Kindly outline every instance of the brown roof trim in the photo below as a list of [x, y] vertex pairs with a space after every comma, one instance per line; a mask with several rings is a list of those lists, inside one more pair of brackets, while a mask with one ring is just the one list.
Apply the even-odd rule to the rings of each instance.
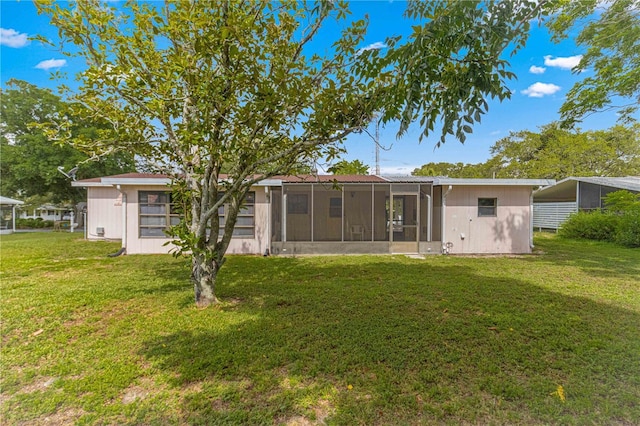
[[[286, 176], [279, 175], [266, 179], [271, 179], [280, 180], [285, 183], [331, 183], [335, 182], [340, 183], [382, 183], [389, 182], [385, 179], [374, 175], [308, 175]], [[100, 183], [105, 179], [169, 179], [173, 177], [165, 174], [143, 173], [132, 172], [134, 173], [128, 173], [99, 177], [80, 180], [75, 184], [88, 183]], [[218, 177], [221, 179], [226, 179], [227, 175], [222, 174]]]
[[372, 175], [300, 175], [298, 176], [274, 176], [273, 179], [280, 179], [284, 183], [331, 183], [335, 182], [340, 183], [384, 183], [388, 181], [378, 176]]

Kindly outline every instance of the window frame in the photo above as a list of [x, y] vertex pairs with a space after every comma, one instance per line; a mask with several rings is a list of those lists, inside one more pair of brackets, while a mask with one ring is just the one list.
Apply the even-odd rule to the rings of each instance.
[[287, 196], [287, 214], [296, 214], [305, 215], [309, 214], [309, 194], [305, 193], [288, 193]]
[[[181, 219], [181, 215], [175, 212], [175, 205], [172, 201], [172, 192], [166, 191], [138, 190], [138, 234], [139, 238], [149, 239], [168, 238], [165, 232], [172, 226], [176, 225], [172, 223], [172, 219], [178, 218], [178, 223]], [[144, 206], [164, 206], [164, 213], [155, 213], [143, 212]], [[151, 224], [143, 224], [143, 218], [164, 218], [165, 225]], [[143, 235], [144, 230], [152, 230], [150, 229], [162, 230], [162, 235]], [[156, 195], [161, 201], [163, 196], [167, 199], [164, 201], [149, 202], [149, 195]], [[146, 202], [142, 199], [146, 195]]]
[[343, 209], [342, 204], [342, 198], [340, 197], [330, 197], [329, 200], [329, 217], [332, 218], [341, 218], [342, 216]]
[[[171, 192], [167, 191], [160, 191], [138, 190], [138, 232], [139, 238], [149, 239], [168, 238], [164, 231], [168, 230], [172, 225], [172, 219], [178, 218], [178, 220], [182, 219], [181, 215], [175, 212], [175, 203], [172, 202]], [[241, 206], [236, 219], [245, 219], [250, 218], [250, 224], [239, 225], [237, 220], [234, 228], [232, 238], [247, 239], [255, 239], [255, 217], [256, 195], [255, 191], [249, 191]], [[218, 208], [219, 222], [219, 236], [224, 232], [224, 226], [226, 217], [225, 213], [228, 209], [228, 205], [224, 204]], [[143, 213], [143, 207], [149, 206], [164, 206], [164, 213]], [[164, 218], [164, 225], [150, 224], [143, 224], [143, 218], [148, 217]], [[164, 235], [143, 235], [144, 230], [149, 229], [162, 230]], [[164, 194], [166, 201], [160, 202], [148, 202], [149, 195], [156, 195], [161, 198]], [[146, 203], [142, 200], [146, 195]], [[218, 196], [222, 197], [223, 193]], [[250, 233], [246, 231], [250, 229]]]
[[[497, 217], [498, 198], [494, 197], [479, 197], [477, 207], [478, 205], [477, 217]], [[486, 201], [491, 201], [491, 205], [485, 204], [483, 206], [483, 202], [488, 202]]]

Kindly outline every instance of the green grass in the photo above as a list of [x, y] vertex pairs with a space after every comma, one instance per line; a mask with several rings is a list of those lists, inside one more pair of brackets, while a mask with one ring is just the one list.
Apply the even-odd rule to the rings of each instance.
[[[433, 256], [423, 260], [397, 256], [359, 256], [291, 258], [231, 256], [220, 276], [217, 293], [224, 303], [212, 309], [196, 310], [186, 261], [160, 255], [104, 257], [118, 249], [118, 244], [81, 241], [69, 233], [3, 235], [1, 242], [2, 351], [0, 393], [2, 424], [413, 424], [637, 424], [640, 413], [640, 251], [603, 243], [566, 241], [551, 235], [536, 235], [537, 255], [512, 257], [471, 257]], [[565, 391], [564, 403], [557, 393], [559, 385]]]

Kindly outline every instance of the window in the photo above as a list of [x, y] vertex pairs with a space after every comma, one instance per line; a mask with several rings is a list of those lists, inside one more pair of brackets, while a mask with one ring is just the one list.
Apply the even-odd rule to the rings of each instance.
[[336, 218], [340, 218], [342, 215], [342, 198], [333, 197], [328, 201], [330, 201], [329, 206], [329, 217]]
[[171, 193], [162, 191], [139, 191], [138, 195], [139, 209], [139, 233], [140, 237], [149, 237], [166, 238], [165, 231], [171, 226], [177, 225], [180, 221], [180, 217], [171, 201]]
[[[254, 238], [255, 234], [255, 192], [248, 192], [242, 205], [239, 210], [233, 232], [232, 237], [243, 238]], [[226, 221], [225, 212], [228, 208], [228, 205], [223, 205], [218, 209], [219, 221], [219, 236], [223, 234]], [[220, 192], [219, 196], [220, 198], [224, 195]]]
[[[138, 193], [139, 209], [139, 230], [140, 237], [147, 237], [166, 238], [165, 232], [170, 226], [174, 226], [179, 223], [181, 218], [174, 204], [173, 205], [170, 192], [154, 191], [141, 191]], [[255, 192], [249, 192], [246, 197], [243, 204], [238, 212], [236, 224], [233, 231], [233, 237], [246, 238], [254, 238], [255, 223], [254, 219], [255, 213]], [[228, 209], [228, 205], [223, 205], [218, 209], [219, 221], [219, 232], [221, 236], [223, 234], [225, 222], [225, 213]], [[224, 194], [219, 194], [220, 198]]]
[[497, 198], [478, 198], [478, 217], [493, 217], [497, 216]]
[[288, 201], [287, 202], [287, 214], [308, 214], [308, 194], [288, 194], [287, 197]]

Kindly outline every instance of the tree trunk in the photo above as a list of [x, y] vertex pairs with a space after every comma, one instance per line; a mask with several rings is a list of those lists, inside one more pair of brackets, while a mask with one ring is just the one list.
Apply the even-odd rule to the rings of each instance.
[[213, 259], [207, 259], [207, 256], [201, 255], [192, 255], [192, 274], [191, 278], [194, 285], [196, 306], [199, 308], [205, 308], [218, 302], [217, 298], [215, 296], [215, 283], [217, 275], [220, 266]]

